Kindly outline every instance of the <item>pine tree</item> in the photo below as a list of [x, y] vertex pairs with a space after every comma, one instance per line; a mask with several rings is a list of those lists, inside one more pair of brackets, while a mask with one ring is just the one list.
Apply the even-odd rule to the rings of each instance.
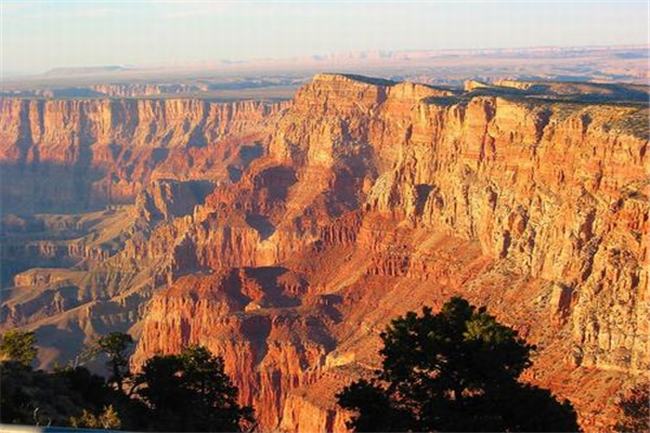
[[371, 380], [360, 380], [344, 388], [337, 396], [340, 405], [357, 413], [348, 426], [358, 431], [577, 431], [576, 414], [568, 402], [559, 402], [547, 391], [531, 385], [521, 384], [517, 379], [524, 369], [531, 365], [530, 354], [535, 348], [519, 338], [516, 331], [501, 324], [483, 308], [475, 308], [464, 299], [456, 297], [448, 301], [436, 315], [426, 306], [421, 315], [411, 312], [394, 320], [380, 336], [383, 342], [382, 367]]

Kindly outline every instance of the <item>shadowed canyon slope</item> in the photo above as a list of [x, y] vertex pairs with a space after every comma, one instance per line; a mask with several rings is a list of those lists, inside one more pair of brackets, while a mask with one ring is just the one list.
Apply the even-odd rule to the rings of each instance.
[[[9, 215], [3, 219], [3, 255], [23, 254], [55, 260], [57, 268], [21, 269], [18, 263], [1, 310], [3, 327], [23, 326], [35, 329], [46, 347], [41, 362], [70, 357], [90, 338], [109, 329], [129, 330], [140, 337], [132, 361], [135, 368], [152, 354], [176, 352], [186, 344], [200, 343], [223, 356], [244, 402], [254, 404], [261, 428], [291, 431], [342, 431], [346, 415], [335, 408], [333, 394], [345, 384], [377, 367], [378, 335], [391, 317], [425, 305], [439, 306], [455, 293], [487, 308], [539, 347], [534, 364], [525, 377], [573, 400], [584, 426], [603, 428], [610, 420], [613, 399], [624, 384], [638, 381], [650, 368], [648, 316], [648, 120], [647, 87], [546, 84], [505, 81], [492, 85], [468, 83], [465, 91], [345, 75], [322, 74], [300, 89], [290, 104], [243, 103], [219, 104], [191, 100], [37, 101], [3, 99], [0, 150], [4, 163], [24, 182], [8, 182], [1, 192], [10, 212], [25, 213], [25, 204], [42, 194], [44, 199], [61, 190], [57, 203], [83, 203], [85, 212], [77, 215]], [[90, 206], [129, 203], [89, 213]], [[38, 211], [59, 211], [53, 203]], [[43, 240], [43, 232], [54, 233], [52, 240]]]

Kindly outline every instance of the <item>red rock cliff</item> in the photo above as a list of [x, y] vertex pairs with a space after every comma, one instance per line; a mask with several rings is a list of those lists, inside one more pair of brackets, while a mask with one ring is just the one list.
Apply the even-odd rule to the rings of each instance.
[[229, 103], [214, 103], [196, 99], [49, 99], [45, 100], [0, 98], [0, 162], [3, 168], [2, 196], [8, 210], [59, 210], [63, 207], [82, 209], [108, 203], [130, 203], [151, 178], [222, 178], [229, 159], [236, 156], [239, 144], [251, 145], [265, 137], [268, 121], [283, 109], [283, 103], [274, 104], [255, 101], [245, 101]]
[[[337, 387], [377, 364], [377, 335], [390, 317], [425, 304], [439, 305], [455, 292], [481, 303], [542, 348], [527, 378], [574, 400], [584, 426], [605, 426], [613, 392], [648, 371], [647, 235], [648, 231], [647, 130], [642, 127], [649, 108], [632, 104], [584, 104], [489, 92], [457, 94], [449, 90], [349, 76], [322, 74], [299, 91], [290, 108], [280, 118], [270, 141], [268, 156], [253, 163], [239, 184], [217, 188], [194, 214], [189, 227], [178, 238], [172, 288], [154, 298], [134, 360], [137, 365], [153, 353], [174, 351], [187, 343], [202, 343], [224, 355], [247, 403], [254, 403], [263, 428], [341, 430], [344, 420], [331, 399]], [[310, 284], [303, 294], [295, 297], [295, 305], [233, 304], [237, 296], [228, 294], [229, 282], [178, 300], [174, 287], [196, 286], [180, 275], [196, 271], [218, 274], [232, 266], [289, 268]], [[274, 337], [275, 321], [288, 314], [295, 323]], [[317, 343], [305, 337], [304, 325], [319, 320], [317, 328], [305, 334], [326, 336]], [[271, 324], [242, 330], [243, 323], [254, 318]], [[227, 303], [203, 304], [218, 294]], [[258, 350], [270, 341], [277, 350]]]
[[[188, 344], [203, 344], [223, 357], [245, 403], [254, 405], [262, 430], [342, 431], [346, 414], [337, 409], [333, 396], [345, 383], [377, 367], [378, 335], [390, 318], [425, 305], [437, 307], [456, 293], [484, 306], [541, 348], [525, 378], [573, 400], [585, 428], [607, 429], [616, 392], [646, 375], [650, 364], [648, 336], [648, 239], [647, 104], [603, 100], [593, 103], [526, 93], [527, 86], [469, 86], [467, 92], [353, 76], [322, 74], [298, 91], [290, 106], [269, 106], [258, 103], [219, 105], [194, 100], [144, 101], [2, 101], [1, 143], [4, 160], [20, 167], [48, 162], [73, 167], [87, 179], [88, 167], [112, 167], [111, 198], [138, 196], [134, 207], [123, 211], [130, 221], [103, 261], [84, 261], [75, 273], [38, 270], [19, 274], [16, 284], [37, 287], [29, 297], [16, 287], [2, 309], [3, 319], [26, 323], [53, 345], [67, 328], [83, 334], [64, 337], [78, 342], [109, 329], [129, 329], [140, 337], [132, 362], [136, 368], [154, 353], [171, 353]], [[171, 180], [212, 180], [211, 188]], [[47, 300], [56, 298], [56, 308], [47, 308]]]

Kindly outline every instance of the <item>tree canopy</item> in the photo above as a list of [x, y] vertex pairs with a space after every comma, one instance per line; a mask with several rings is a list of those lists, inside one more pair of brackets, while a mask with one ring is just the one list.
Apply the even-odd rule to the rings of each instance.
[[421, 315], [411, 312], [394, 320], [380, 336], [384, 345], [381, 350], [382, 368], [369, 380], [359, 380], [344, 388], [337, 396], [340, 405], [357, 413], [348, 426], [357, 431], [578, 431], [576, 415], [570, 403], [557, 401], [547, 390], [518, 382], [519, 375], [531, 364], [530, 356], [534, 348], [518, 336], [516, 331], [501, 324], [483, 308], [476, 308], [463, 299], [456, 297], [449, 300], [436, 315], [426, 306]]
[[8, 330], [2, 337], [0, 343], [0, 360], [8, 360], [15, 361], [24, 365], [28, 366], [32, 364], [37, 355], [36, 340], [35, 334], [31, 332], [19, 330]]
[[150, 407], [153, 423], [153, 429], [159, 431], [239, 431], [253, 422], [252, 409], [248, 407], [241, 407], [237, 402], [237, 390], [225, 373], [222, 358], [214, 356], [205, 347], [193, 346], [185, 349], [178, 355], [155, 356], [147, 361], [140, 372], [134, 379], [137, 387], [136, 394]]
[[133, 341], [130, 335], [116, 332], [100, 338], [89, 353], [105, 353], [108, 357], [107, 365], [110, 377], [105, 379], [80, 366], [59, 368], [52, 372], [32, 369], [31, 364], [35, 354], [35, 337], [29, 333], [9, 332], [3, 337], [2, 358], [0, 369], [2, 388], [0, 395], [0, 421], [10, 423], [100, 428], [123, 428], [129, 430], [152, 431], [240, 431], [254, 425], [252, 408], [240, 406], [237, 402], [238, 391], [225, 373], [222, 358], [215, 356], [204, 347], [192, 346], [175, 355], [155, 356], [147, 361], [140, 372], [134, 375], [129, 370], [127, 351]]
[[107, 367], [108, 365], [111, 375], [109, 380], [116, 385], [119, 390], [123, 390], [123, 383], [125, 378], [129, 376], [129, 360], [128, 351], [131, 344], [133, 344], [133, 339], [129, 334], [118, 332], [112, 332], [107, 335], [99, 338], [95, 350], [108, 355]]
[[110, 391], [106, 386], [103, 378], [93, 374], [83, 367], [61, 369], [50, 373], [39, 370], [33, 370], [31, 367], [15, 361], [3, 361], [0, 365], [0, 381], [2, 385], [2, 391], [0, 395], [0, 418], [3, 423], [34, 424], [45, 425], [51, 424], [62, 426], [68, 425], [70, 418], [79, 415], [84, 410], [96, 412], [110, 400]]

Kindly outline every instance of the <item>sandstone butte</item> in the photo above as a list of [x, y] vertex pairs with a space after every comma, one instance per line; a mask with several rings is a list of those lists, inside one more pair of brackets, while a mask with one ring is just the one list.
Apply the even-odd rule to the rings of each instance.
[[135, 369], [155, 353], [172, 353], [189, 344], [202, 344], [225, 358], [227, 370], [239, 388], [241, 402], [254, 405], [262, 431], [344, 431], [346, 414], [335, 407], [334, 393], [345, 384], [378, 366], [378, 335], [390, 318], [425, 305], [437, 307], [455, 293], [483, 306], [539, 347], [525, 378], [573, 401], [584, 429], [608, 428], [617, 392], [647, 378], [650, 365], [648, 271], [648, 89], [638, 85], [629, 92], [645, 92], [645, 103], [626, 103], [608, 97], [613, 87], [588, 85], [578, 99], [564, 95], [561, 83], [547, 86], [505, 81], [493, 86], [470, 82], [464, 91], [336, 74], [320, 74], [298, 91], [291, 103], [248, 102], [220, 103], [189, 99], [0, 99], [0, 154], [3, 170], [3, 260], [13, 271], [0, 311], [2, 328], [23, 327], [36, 330], [41, 345], [41, 365], [72, 358], [91, 339], [110, 330], [129, 331], [139, 338], [131, 361]]

